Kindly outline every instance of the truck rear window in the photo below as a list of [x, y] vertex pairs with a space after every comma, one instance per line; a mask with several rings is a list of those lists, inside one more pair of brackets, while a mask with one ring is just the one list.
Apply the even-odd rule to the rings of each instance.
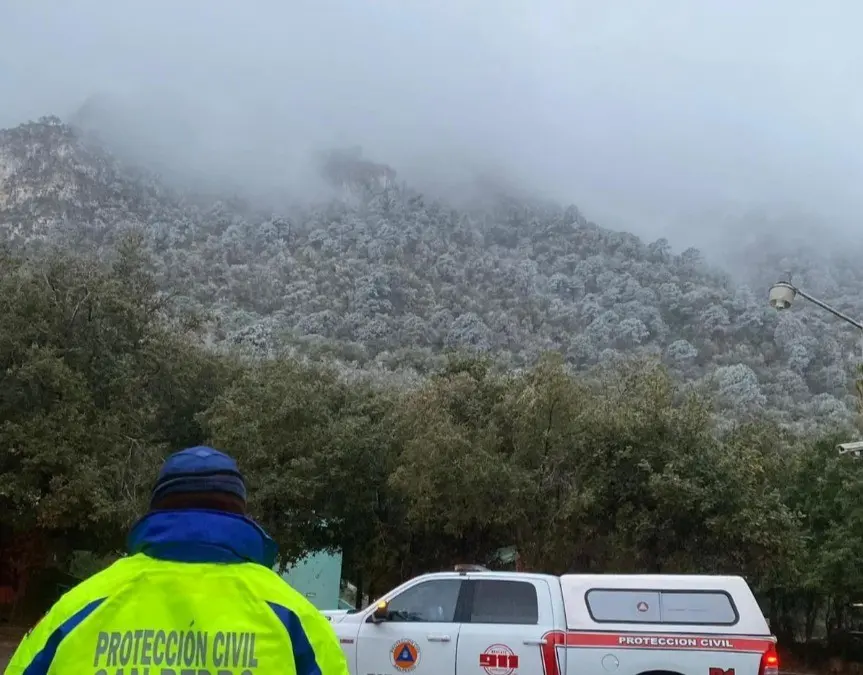
[[651, 623], [730, 626], [738, 622], [739, 615], [730, 595], [724, 591], [692, 590], [683, 591], [671, 590], [599, 589], [592, 589], [586, 593], [585, 600], [592, 619], [599, 623]]
[[538, 603], [536, 589], [532, 583], [520, 581], [500, 580], [476, 580], [475, 583], [470, 623], [534, 625], [538, 624]]

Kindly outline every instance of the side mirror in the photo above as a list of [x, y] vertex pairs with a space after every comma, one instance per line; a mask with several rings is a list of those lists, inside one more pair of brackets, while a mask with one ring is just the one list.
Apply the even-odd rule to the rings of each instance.
[[389, 619], [389, 614], [388, 603], [385, 601], [381, 601], [377, 603], [377, 604], [371, 618], [375, 622], [381, 622], [385, 621]]

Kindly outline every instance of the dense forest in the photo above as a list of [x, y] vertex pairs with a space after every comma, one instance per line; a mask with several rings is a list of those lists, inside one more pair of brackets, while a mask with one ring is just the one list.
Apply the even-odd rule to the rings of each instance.
[[[31, 570], [48, 565], [67, 567], [82, 550], [101, 557], [122, 550], [125, 530], [141, 512], [160, 460], [169, 451], [205, 441], [236, 455], [250, 482], [254, 514], [279, 542], [285, 563], [319, 548], [341, 548], [348, 577], [372, 597], [407, 576], [459, 562], [488, 562], [501, 547], [515, 546], [526, 568], [548, 571], [719, 571], [745, 574], [763, 597], [774, 630], [787, 641], [840, 632], [856, 622], [851, 605], [863, 592], [863, 462], [836, 453], [835, 443], [855, 437], [855, 337], [826, 317], [799, 308], [778, 314], [766, 306], [764, 289], [751, 289], [708, 265], [694, 248], [677, 255], [664, 240], [651, 243], [589, 223], [577, 209], [499, 198], [481, 208], [456, 210], [399, 185], [393, 172], [350, 153], [334, 158], [326, 173], [341, 190], [332, 201], [274, 215], [233, 200], [214, 203], [169, 189], [152, 176], [131, 171], [54, 118], [0, 132], [0, 222], [5, 240], [0, 262], [0, 579], [24, 595]], [[808, 272], [805, 280], [818, 290], [838, 281]], [[842, 266], [842, 289], [860, 272]], [[848, 290], [834, 298], [851, 312]]]
[[0, 325], [0, 518], [5, 564], [21, 568], [70, 559], [80, 549], [106, 554], [122, 549], [125, 530], [142, 511], [161, 458], [173, 449], [205, 441], [234, 452], [249, 478], [255, 517], [278, 539], [285, 562], [317, 548], [341, 547], [348, 573], [371, 597], [407, 576], [459, 562], [489, 562], [499, 548], [515, 545], [526, 568], [552, 571], [725, 571], [745, 574], [767, 598], [774, 630], [799, 637], [845, 626], [849, 602], [863, 590], [863, 463], [835, 451], [838, 436], [796, 437], [765, 418], [729, 426], [716, 424], [715, 402], [690, 389], [656, 360], [634, 358], [572, 374], [557, 351], [518, 373], [500, 370], [490, 359], [467, 353], [449, 353], [442, 367], [415, 387], [395, 386], [370, 378], [346, 378], [338, 367], [286, 354], [264, 359], [216, 351], [202, 344], [204, 325], [193, 316], [170, 311], [140, 241], [126, 240], [110, 265], [60, 252], [37, 260], [5, 254], [0, 262], [0, 300], [4, 319]]
[[486, 354], [506, 369], [532, 367], [546, 350], [559, 352], [570, 369], [579, 370], [633, 355], [660, 358], [675, 375], [714, 397], [729, 421], [762, 415], [799, 433], [852, 424], [856, 413], [853, 380], [861, 355], [858, 333], [819, 310], [803, 307], [777, 314], [766, 305], [767, 286], [787, 276], [852, 315], [863, 315], [859, 251], [849, 246], [821, 255], [817, 236], [801, 243], [772, 236], [755, 227], [729, 235], [729, 258], [749, 271], [734, 277], [708, 264], [696, 248], [675, 253], [667, 241], [644, 242], [632, 234], [607, 230], [587, 220], [578, 210], [489, 192], [481, 204], [456, 209], [402, 185], [393, 170], [349, 152], [333, 155], [320, 172], [333, 189], [333, 199], [262, 211], [238, 198], [220, 200], [172, 189], [147, 172], [128, 169], [87, 137], [53, 117], [0, 132], [0, 227], [14, 245], [31, 250], [46, 244], [106, 255], [129, 230], [139, 232], [151, 254], [155, 283], [181, 307], [207, 318], [206, 342], [265, 356], [285, 351], [339, 361], [346, 369], [402, 382], [416, 382], [441, 367], [441, 353], [458, 348]]

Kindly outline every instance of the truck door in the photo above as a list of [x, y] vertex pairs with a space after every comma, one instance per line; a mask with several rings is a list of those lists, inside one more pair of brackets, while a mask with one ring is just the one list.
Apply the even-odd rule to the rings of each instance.
[[457, 652], [456, 675], [505, 675], [543, 673], [542, 648], [543, 635], [554, 628], [551, 594], [547, 582], [540, 579], [520, 579], [484, 578], [479, 574], [467, 582], [470, 590], [467, 594], [466, 616], [460, 634]]
[[361, 625], [357, 642], [357, 675], [371, 675], [395, 673], [411, 673], [415, 675], [444, 675], [454, 673], [456, 662], [456, 647], [459, 636], [459, 612], [464, 603], [460, 598], [468, 583], [460, 577], [424, 580], [389, 600], [389, 618], [377, 624], [368, 619]]

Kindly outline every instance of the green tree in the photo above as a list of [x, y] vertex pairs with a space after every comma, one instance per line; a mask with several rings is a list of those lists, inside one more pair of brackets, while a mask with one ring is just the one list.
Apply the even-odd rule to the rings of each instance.
[[402, 397], [392, 416], [393, 434], [398, 450], [398, 463], [388, 482], [404, 499], [407, 530], [399, 547], [400, 568], [409, 575], [425, 569], [450, 565], [454, 562], [474, 562], [486, 559], [499, 548], [513, 543], [508, 507], [517, 481], [503, 446], [498, 422], [497, 407], [505, 395], [508, 379], [492, 374], [487, 361], [453, 357], [444, 368], [423, 387]]
[[[831, 632], [847, 628], [849, 603], [858, 601], [863, 593], [863, 573], [859, 564], [863, 557], [863, 466], [858, 459], [836, 453], [836, 444], [846, 439], [838, 434], [832, 434], [807, 445], [797, 458], [795, 470], [791, 473], [786, 496], [787, 505], [800, 515], [800, 552], [796, 559], [796, 574], [777, 596], [776, 614], [787, 634], [797, 633], [807, 637], [812, 637], [819, 615], [824, 617], [826, 631]], [[797, 619], [803, 616], [803, 626]]]
[[52, 537], [61, 533], [65, 540], [97, 551], [121, 547], [125, 529], [141, 512], [161, 457], [172, 448], [204, 438], [193, 416], [208, 406], [215, 392], [232, 374], [228, 362], [195, 346], [187, 337], [169, 329], [167, 318], [168, 303], [156, 290], [138, 241], [126, 241], [109, 266], [59, 253], [33, 260], [5, 255], [0, 260], [0, 442], [0, 528], [7, 532], [28, 531]]
[[395, 520], [387, 493], [386, 480], [393, 467], [387, 456], [389, 442], [383, 422], [392, 405], [390, 395], [340, 381], [335, 370], [286, 358], [253, 364], [213, 405], [203, 417], [214, 444], [235, 454], [249, 478], [254, 512], [279, 542], [284, 562], [293, 562], [308, 552], [333, 547], [343, 551], [347, 569], [363, 569], [372, 554], [368, 547], [378, 545], [386, 533], [384, 523]]

